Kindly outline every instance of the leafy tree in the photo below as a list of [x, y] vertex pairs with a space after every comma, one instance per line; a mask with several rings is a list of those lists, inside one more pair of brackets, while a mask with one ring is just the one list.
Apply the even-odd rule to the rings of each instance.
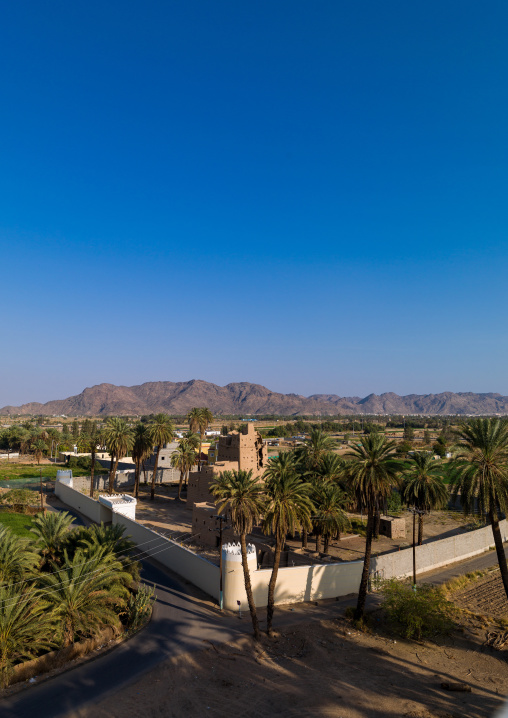
[[155, 484], [160, 452], [164, 444], [172, 441], [174, 434], [174, 427], [169, 416], [163, 413], [158, 413], [154, 418], [152, 422], [149, 426], [150, 436], [152, 443], [156, 448], [155, 458], [152, 476], [151, 490], [150, 497], [153, 501], [155, 497]]
[[135, 426], [132, 453], [132, 458], [135, 463], [135, 479], [134, 494], [136, 499], [139, 497], [139, 482], [142, 463], [151, 455], [152, 447], [153, 447], [150, 427], [145, 423], [140, 422]]
[[[445, 506], [449, 498], [448, 491], [443, 481], [442, 473], [443, 469], [441, 463], [434, 460], [429, 453], [416, 452], [408, 461], [402, 475], [403, 477], [402, 494], [406, 503], [422, 511], [428, 512], [433, 509]], [[423, 514], [419, 514], [418, 544], [422, 546], [423, 536]]]
[[264, 530], [275, 535], [275, 550], [273, 567], [268, 589], [267, 614], [267, 634], [270, 636], [274, 611], [274, 601], [275, 589], [282, 550], [288, 533], [293, 534], [304, 526], [309, 530], [312, 526], [311, 519], [313, 504], [309, 497], [311, 485], [301, 480], [297, 470], [297, 459], [294, 452], [284, 452], [277, 457], [271, 458], [264, 474], [267, 503], [264, 524]]
[[35, 658], [40, 651], [48, 650], [56, 645], [55, 636], [55, 616], [49, 609], [49, 604], [36, 588], [26, 583], [9, 585], [0, 583], [0, 678], [3, 689], [7, 686], [14, 663]]
[[455, 500], [459, 498], [465, 514], [473, 514], [477, 508], [481, 515], [487, 515], [492, 529], [503, 584], [508, 598], [508, 569], [499, 522], [499, 512], [508, 514], [508, 423], [497, 419], [472, 419], [469, 424], [462, 424], [459, 430], [460, 452], [451, 464], [450, 471], [452, 495]]
[[426, 445], [430, 444], [431, 440], [431, 434], [429, 430], [427, 429], [425, 429], [423, 439], [423, 443]]
[[414, 430], [411, 425], [406, 425], [404, 428], [403, 436], [404, 440], [410, 442], [414, 441]]
[[113, 494], [116, 473], [120, 459], [127, 455], [132, 448], [135, 436], [125, 420], [114, 417], [110, 417], [107, 421], [104, 428], [104, 440], [107, 448], [111, 456], [111, 463], [109, 475], [109, 495]]
[[255, 637], [257, 641], [260, 635], [257, 614], [252, 589], [248, 564], [246, 538], [265, 510], [265, 500], [262, 487], [257, 478], [252, 478], [252, 470], [234, 470], [220, 473], [211, 486], [211, 492], [216, 498], [219, 513], [226, 511], [230, 517], [233, 530], [240, 538], [241, 553], [245, 587]]
[[387, 440], [383, 435], [373, 434], [366, 437], [362, 437], [359, 445], [353, 446], [346, 456], [349, 461], [347, 469], [349, 489], [354, 493], [360, 506], [367, 510], [367, 518], [366, 541], [364, 562], [355, 616], [359, 620], [363, 615], [368, 586], [368, 582], [374, 525], [374, 513], [379, 510], [380, 502], [389, 495], [396, 482], [400, 466], [393, 456], [396, 446], [395, 442]]

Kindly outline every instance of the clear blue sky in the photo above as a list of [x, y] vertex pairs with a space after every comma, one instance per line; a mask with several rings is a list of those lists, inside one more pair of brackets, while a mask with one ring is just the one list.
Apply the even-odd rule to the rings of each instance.
[[243, 380], [261, 383], [276, 391], [364, 396], [371, 392], [508, 391], [507, 277], [508, 263], [508, 52], [506, 42], [508, 6], [500, 1], [367, 2], [327, 0], [143, 2], [21, 1], [3, 5], [0, 33], [0, 239], [2, 327], [0, 405], [65, 397], [101, 381], [131, 385], [146, 381], [200, 378], [221, 384]]

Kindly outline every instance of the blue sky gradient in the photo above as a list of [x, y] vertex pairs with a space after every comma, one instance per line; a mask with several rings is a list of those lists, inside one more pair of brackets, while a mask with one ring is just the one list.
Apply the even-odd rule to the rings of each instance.
[[468, 0], [440, 2], [265, 2], [91, 2], [18, 2], [5, 7], [0, 32], [0, 195], [1, 301], [3, 306], [0, 405], [65, 397], [101, 381], [129, 385], [149, 381], [200, 378], [221, 384], [243, 380], [261, 383], [276, 391], [366, 396], [370, 392], [498, 391], [508, 395], [506, 312], [508, 197], [508, 53], [505, 42], [508, 5], [495, 1], [483, 6]]

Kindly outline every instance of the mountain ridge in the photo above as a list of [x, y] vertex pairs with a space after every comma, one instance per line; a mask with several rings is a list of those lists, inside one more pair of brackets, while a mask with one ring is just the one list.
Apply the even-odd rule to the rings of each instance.
[[335, 394], [315, 394], [308, 397], [296, 393], [284, 394], [275, 392], [261, 385], [248, 382], [236, 382], [221, 386], [198, 379], [183, 382], [171, 382], [167, 381], [149, 382], [129, 387], [105, 383], [86, 388], [79, 394], [64, 399], [54, 400], [45, 403], [31, 402], [18, 406], [6, 406], [0, 409], [0, 415], [28, 415], [33, 414], [78, 416], [137, 415], [164, 412], [172, 414], [184, 414], [195, 406], [208, 406], [215, 415], [228, 414], [276, 414], [289, 416], [308, 415], [369, 414], [481, 415], [490, 414], [508, 414], [508, 397], [498, 393], [444, 392], [437, 394], [412, 394], [401, 396], [392, 392], [386, 392], [379, 395], [372, 393], [364, 397], [341, 397]]

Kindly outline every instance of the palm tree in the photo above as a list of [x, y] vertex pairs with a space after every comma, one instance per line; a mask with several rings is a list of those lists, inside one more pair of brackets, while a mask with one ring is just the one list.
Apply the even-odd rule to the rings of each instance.
[[345, 506], [348, 501], [348, 497], [340, 487], [328, 482], [319, 485], [315, 486], [312, 498], [315, 506], [315, 512], [313, 521], [314, 529], [316, 536], [316, 551], [320, 552], [321, 549], [320, 542], [322, 535], [324, 538], [324, 553], [328, 554], [330, 538], [334, 535], [340, 537], [340, 533], [347, 530], [351, 526], [345, 510]]
[[32, 521], [32, 528], [29, 530], [36, 535], [36, 542], [42, 558], [42, 568], [49, 563], [55, 563], [59, 561], [63, 551], [63, 547], [68, 537], [68, 529], [75, 519], [67, 512], [56, 512], [52, 511], [45, 514], [39, 513]]
[[37, 657], [40, 651], [47, 650], [56, 645], [55, 638], [56, 620], [54, 614], [50, 611], [48, 603], [35, 587], [24, 584], [8, 585], [0, 583], [0, 683], [4, 689], [8, 684], [9, 676], [15, 663]]
[[94, 476], [96, 459], [97, 447], [102, 445], [104, 439], [103, 432], [99, 430], [95, 422], [88, 424], [86, 432], [82, 432], [78, 440], [78, 446], [86, 452], [90, 452], [91, 456], [90, 483], [90, 497], [93, 498], [94, 492]]
[[40, 556], [32, 550], [31, 542], [29, 540], [16, 536], [11, 530], [4, 526], [0, 526], [0, 583], [18, 582], [30, 576], [39, 562]]
[[383, 435], [374, 433], [367, 436], [361, 437], [360, 444], [353, 447], [344, 457], [350, 460], [347, 465], [348, 483], [351, 490], [355, 495], [360, 506], [366, 509], [368, 514], [364, 563], [355, 616], [359, 620], [363, 615], [368, 586], [371, 553], [374, 528], [374, 512], [379, 509], [380, 501], [386, 497], [397, 482], [397, 476], [401, 465], [392, 457], [396, 447], [395, 441], [388, 441]]
[[344, 476], [345, 464], [343, 458], [337, 454], [332, 452], [327, 452], [322, 457], [316, 469], [316, 473], [323, 481], [332, 482], [337, 482]]
[[273, 567], [268, 589], [267, 612], [267, 634], [270, 636], [274, 611], [274, 596], [282, 549], [288, 533], [292, 534], [303, 527], [310, 529], [312, 525], [311, 516], [314, 507], [309, 496], [311, 485], [301, 480], [297, 470], [297, 458], [293, 452], [286, 452], [269, 460], [267, 469], [264, 474], [267, 503], [264, 524], [265, 533], [273, 533], [275, 537], [275, 550]]
[[476, 508], [483, 515], [488, 515], [493, 534], [501, 576], [507, 597], [508, 597], [508, 570], [499, 523], [499, 512], [508, 514], [508, 422], [497, 419], [474, 419], [468, 424], [463, 424], [460, 428], [458, 435], [460, 446], [458, 454], [452, 463], [450, 473], [451, 479], [452, 497], [456, 500], [458, 496], [466, 514], [474, 513]]
[[178, 499], [180, 499], [183, 482], [186, 477], [194, 465], [196, 460], [196, 452], [187, 439], [185, 438], [181, 440], [177, 449], [171, 456], [171, 462], [172, 466], [180, 471], [180, 478], [178, 492]]
[[34, 453], [38, 466], [42, 457], [47, 448], [46, 442], [42, 438], [38, 438], [31, 444], [31, 448]]
[[158, 465], [160, 452], [164, 444], [172, 441], [174, 434], [174, 427], [169, 416], [163, 413], [159, 413], [153, 418], [153, 422], [149, 425], [150, 436], [152, 444], [156, 446], [156, 452], [154, 466], [152, 475], [151, 492], [150, 497], [153, 501], [155, 497], [155, 484]]
[[309, 471], [316, 472], [324, 457], [331, 452], [335, 445], [335, 441], [328, 435], [319, 428], [311, 429], [309, 440], [302, 450], [305, 463]]
[[[335, 445], [335, 441], [318, 427], [311, 430], [309, 439], [305, 446], [296, 450], [298, 455], [301, 459], [301, 469], [313, 482], [319, 474], [319, 468], [325, 456], [329, 454]], [[307, 549], [308, 537], [308, 533], [307, 528], [303, 527], [302, 532], [302, 547]]]
[[109, 495], [113, 494], [116, 473], [120, 459], [126, 456], [133, 446], [134, 436], [132, 430], [124, 419], [114, 417], [110, 417], [107, 421], [104, 430], [104, 440], [107, 448], [111, 456], [111, 463], [109, 475]]
[[132, 540], [124, 535], [125, 531], [125, 527], [120, 524], [115, 524], [106, 526], [102, 522], [101, 525], [93, 524], [85, 529], [81, 534], [78, 540], [79, 545], [83, 548], [87, 555], [94, 555], [98, 549], [105, 549], [105, 552], [113, 554], [121, 563], [124, 571], [130, 575], [131, 579], [126, 585], [130, 585], [134, 581], [139, 581], [140, 575], [140, 565], [138, 561], [132, 559], [131, 554], [136, 545]]
[[92, 556], [77, 548], [72, 560], [65, 553], [65, 563], [60, 569], [54, 564], [55, 570], [51, 573], [43, 575], [40, 582], [41, 588], [54, 608], [55, 612], [59, 619], [63, 636], [63, 645], [68, 647], [76, 638], [92, 634], [106, 625], [119, 625], [118, 613], [116, 609], [125, 605], [125, 599], [129, 594], [123, 583], [130, 581], [130, 575], [124, 572], [122, 565], [106, 548], [98, 548]]
[[199, 448], [198, 470], [201, 471], [201, 451], [204, 434], [209, 425], [213, 420], [213, 414], [209, 409], [205, 407], [199, 408], [192, 408], [186, 416], [191, 432], [199, 432], [200, 437]]
[[230, 517], [233, 530], [240, 537], [240, 541], [245, 588], [255, 637], [257, 641], [260, 635], [259, 626], [253, 595], [248, 564], [246, 536], [259, 520], [264, 510], [265, 502], [262, 485], [257, 478], [252, 478], [252, 470], [234, 470], [220, 473], [215, 479], [211, 486], [211, 492], [216, 498], [219, 514], [226, 510]]
[[[449, 494], [443, 480], [441, 462], [434, 460], [431, 454], [422, 452], [415, 452], [407, 463], [403, 473], [402, 497], [407, 504], [426, 512], [446, 505], [449, 498]], [[423, 513], [419, 513], [418, 545], [422, 545], [423, 537]]]
[[134, 495], [137, 500], [139, 494], [139, 482], [142, 463], [150, 456], [153, 445], [149, 426], [141, 422], [135, 425], [132, 453], [132, 458], [135, 463], [135, 478]]

